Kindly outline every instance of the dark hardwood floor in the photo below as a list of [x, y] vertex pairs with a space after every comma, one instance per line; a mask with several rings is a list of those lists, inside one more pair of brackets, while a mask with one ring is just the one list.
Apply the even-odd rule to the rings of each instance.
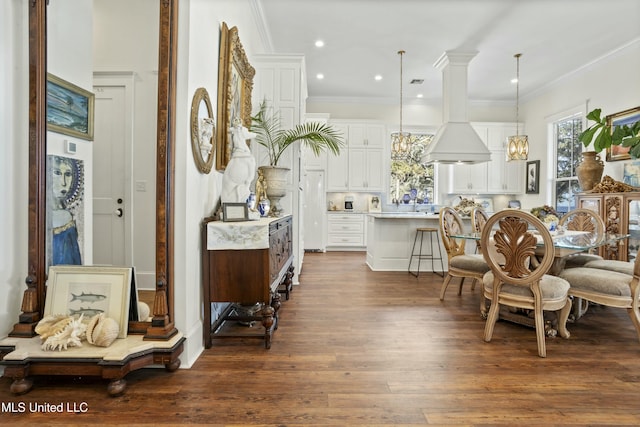
[[[450, 286], [444, 303], [437, 299], [442, 278], [424, 273], [417, 279], [405, 272], [370, 272], [363, 253], [307, 253], [300, 282], [280, 311], [280, 324], [269, 351], [260, 340], [219, 340], [201, 355], [192, 368], [169, 373], [161, 369], [144, 369], [127, 375], [128, 388], [122, 397], [108, 398], [105, 380], [91, 378], [37, 377], [32, 391], [24, 396], [13, 396], [9, 391], [10, 379], [0, 379], [1, 423], [33, 425], [62, 424], [173, 424], [314, 426], [523, 425], [640, 425], [640, 342], [625, 310], [594, 307], [579, 322], [570, 324], [571, 339], [547, 338], [547, 359], [538, 357], [534, 330], [502, 321], [497, 324], [491, 344], [482, 340], [484, 323], [479, 314], [479, 288], [471, 292], [466, 284], [461, 296], [456, 295], [456, 286]], [[88, 410], [83, 413], [29, 413], [29, 403], [69, 404]], [[7, 412], [9, 402], [26, 404], [25, 414]]]

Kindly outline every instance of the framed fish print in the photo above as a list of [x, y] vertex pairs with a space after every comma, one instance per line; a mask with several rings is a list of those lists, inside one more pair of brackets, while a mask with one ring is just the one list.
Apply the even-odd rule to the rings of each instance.
[[224, 172], [231, 156], [231, 135], [230, 131], [234, 124], [238, 123], [247, 128], [251, 128], [251, 97], [255, 70], [250, 64], [239, 38], [237, 26], [230, 29], [223, 21], [220, 36], [218, 75], [218, 93], [216, 139], [216, 170]]
[[83, 316], [86, 320], [100, 313], [117, 321], [120, 328], [118, 338], [126, 338], [128, 329], [130, 295], [133, 272], [131, 267], [80, 266], [57, 265], [49, 267], [44, 315], [58, 315]]

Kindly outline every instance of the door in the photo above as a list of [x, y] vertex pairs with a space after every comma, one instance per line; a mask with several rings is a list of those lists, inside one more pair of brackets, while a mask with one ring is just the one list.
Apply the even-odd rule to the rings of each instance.
[[127, 120], [127, 88], [123, 86], [94, 86], [95, 100], [95, 119], [93, 149], [93, 248], [94, 264], [123, 266], [132, 265], [130, 251], [131, 244], [126, 242], [131, 234], [126, 232], [130, 214], [126, 188], [130, 185], [127, 181], [126, 165], [130, 164], [129, 152], [130, 154]]
[[327, 212], [325, 188], [324, 185], [324, 171], [318, 170], [311, 170], [306, 172], [304, 192], [305, 196], [304, 201], [304, 249], [311, 251], [319, 251], [324, 252], [326, 245], [326, 228], [325, 224]]

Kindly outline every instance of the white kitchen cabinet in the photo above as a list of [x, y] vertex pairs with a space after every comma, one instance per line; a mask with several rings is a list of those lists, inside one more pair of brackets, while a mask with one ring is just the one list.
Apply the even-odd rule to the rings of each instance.
[[514, 194], [522, 193], [522, 186], [523, 162], [519, 161], [507, 162], [505, 152], [506, 138], [516, 132], [516, 123], [471, 123], [475, 130], [491, 151], [491, 162], [469, 165], [449, 165], [450, 179], [450, 193]]
[[451, 176], [450, 181], [452, 184], [452, 193], [462, 193], [469, 192], [478, 193], [487, 191], [487, 163], [469, 165], [465, 164], [455, 165], [450, 165], [450, 170]]
[[347, 136], [347, 148], [342, 150], [340, 156], [329, 156], [327, 160], [327, 191], [383, 191], [384, 177], [384, 145], [386, 130], [385, 125], [374, 123], [365, 123], [345, 121], [334, 121], [330, 123]]
[[335, 128], [342, 134], [346, 144], [342, 147], [339, 155], [327, 155], [327, 191], [349, 191], [349, 160], [348, 137], [349, 125], [338, 123], [330, 123]]
[[487, 182], [488, 186], [487, 193], [504, 193], [513, 194], [522, 192], [522, 175], [524, 172], [524, 162], [520, 161], [506, 161], [506, 152], [503, 150], [497, 151], [492, 149], [492, 160], [488, 165], [488, 177]]
[[382, 167], [383, 161], [383, 150], [379, 149], [359, 148], [349, 148], [349, 190], [356, 191], [382, 191], [383, 183]]
[[333, 247], [337, 247], [343, 250], [350, 247], [362, 249], [365, 245], [364, 214], [348, 213], [343, 214], [339, 213], [328, 213], [328, 231], [327, 246], [329, 251]]
[[385, 126], [381, 124], [372, 124], [350, 123], [348, 126], [348, 130], [349, 148], [356, 148], [360, 147], [369, 148], [377, 148], [382, 149], [384, 146], [385, 130]]

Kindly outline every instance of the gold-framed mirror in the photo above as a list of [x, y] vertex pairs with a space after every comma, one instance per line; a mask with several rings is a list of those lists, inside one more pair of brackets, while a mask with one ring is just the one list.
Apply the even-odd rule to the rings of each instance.
[[191, 143], [192, 151], [197, 168], [203, 173], [207, 174], [211, 171], [216, 147], [215, 139], [216, 135], [215, 121], [213, 115], [213, 110], [209, 95], [207, 91], [203, 86], [196, 90], [192, 101], [190, 122], [191, 120]]
[[[157, 0], [159, 4], [159, 36], [156, 153], [156, 197], [155, 292], [151, 322], [130, 322], [129, 331], [135, 333], [145, 333], [145, 339], [167, 340], [177, 333], [173, 320], [174, 285], [173, 280], [173, 179], [176, 80], [178, 0]], [[30, 0], [29, 5], [29, 156], [28, 190], [29, 194], [28, 241], [28, 270], [19, 318], [9, 336], [28, 337], [35, 335], [35, 326], [43, 315], [46, 290], [47, 261], [46, 248], [46, 189], [47, 137], [46, 102], [47, 64], [47, 10], [48, 0]]]

